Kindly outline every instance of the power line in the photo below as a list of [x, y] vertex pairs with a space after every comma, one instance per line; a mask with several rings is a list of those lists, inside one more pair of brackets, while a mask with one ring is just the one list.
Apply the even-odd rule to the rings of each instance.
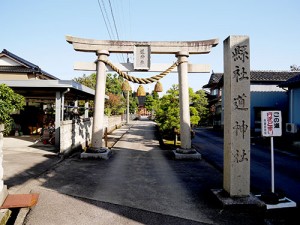
[[114, 14], [112, 8], [111, 1], [109, 0], [110, 9], [111, 11], [111, 15], [113, 19], [115, 31], [117, 36], [117, 39], [120, 40], [117, 27], [116, 24]]
[[103, 11], [99, 0], [98, 1], [98, 3], [102, 16], [105, 23], [106, 28], [109, 35], [110, 39], [112, 39], [112, 37], [109, 30], [105, 17]]
[[110, 21], [109, 16], [106, 9], [105, 5], [104, 0], [102, 0], [102, 2], [104, 10], [108, 23], [111, 33], [114, 39], [116, 39], [113, 31], [112, 26]]
[[[109, 35], [110, 39], [120, 40], [119, 32], [116, 19], [115, 20], [115, 16], [112, 2], [109, 0], [107, 1], [109, 5], [108, 6], [105, 4], [105, 0], [98, 0], [98, 4], [106, 27], [106, 29]], [[121, 56], [122, 60], [119, 59], [120, 55], [117, 54], [118, 61], [121, 62], [123, 59], [123, 62], [126, 62], [124, 55], [125, 54], [121, 54]], [[109, 7], [110, 11], [106, 9]], [[112, 23], [113, 21], [113, 25], [112, 27]]]
[[[114, 26], [118, 41], [119, 39], [120, 41], [118, 30], [117, 28], [115, 19], [112, 7], [111, 1], [109, 0], [109, 4], [112, 18], [113, 18]], [[121, 56], [124, 62], [125, 62], [125, 59], [123, 54], [121, 54]]]

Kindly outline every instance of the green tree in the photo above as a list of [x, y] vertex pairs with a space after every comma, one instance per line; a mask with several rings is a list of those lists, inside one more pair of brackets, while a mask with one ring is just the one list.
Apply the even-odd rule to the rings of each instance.
[[124, 79], [120, 76], [117, 74], [111, 75], [113, 74], [107, 74], [106, 81], [106, 94], [112, 93], [118, 95], [122, 95], [123, 93], [122, 88], [122, 84], [124, 81]]
[[198, 113], [199, 118], [199, 122], [197, 123], [207, 120], [208, 112], [209, 112], [208, 107], [208, 100], [206, 96], [206, 94], [204, 90], [199, 90], [195, 92], [195, 94], [190, 97], [193, 105], [196, 109]]
[[[174, 128], [180, 129], [180, 115], [179, 96], [179, 92], [178, 85], [173, 85], [171, 89], [168, 90], [166, 95], [165, 95], [154, 104], [153, 103], [153, 107], [155, 111], [155, 120], [158, 124], [163, 132], [167, 134], [172, 134]], [[190, 122], [192, 126], [198, 124], [201, 118], [204, 118], [207, 112], [207, 100], [204, 91], [199, 91], [195, 93], [192, 88], [189, 88], [190, 106]]]
[[[125, 99], [123, 95], [122, 86], [122, 84], [124, 80], [122, 77], [117, 74], [107, 74], [106, 81], [106, 88], [105, 92], [111, 99], [106, 100], [105, 105], [105, 114], [109, 116], [110, 115], [116, 115], [123, 114], [126, 108], [126, 103]], [[92, 73], [92, 74], [87, 76], [85, 74], [81, 77], [74, 78], [73, 80], [84, 85], [93, 89], [95, 89], [96, 85], [96, 73]], [[93, 102], [89, 103], [92, 107], [93, 103]]]
[[10, 88], [4, 84], [0, 84], [0, 125], [1, 123], [5, 125], [5, 129], [4, 134], [8, 134], [10, 132], [13, 119], [12, 120], [11, 113], [17, 110], [21, 110], [25, 104], [25, 100], [24, 97], [16, 93]]
[[153, 109], [154, 100], [152, 95], [148, 94], [149, 95], [146, 95], [145, 101], [144, 105], [145, 103], [145, 108], [149, 111], [151, 112]]
[[300, 71], [300, 66], [298, 66], [294, 64], [290, 66], [290, 70], [293, 71]]
[[89, 75], [88, 76], [84, 74], [83, 75], [82, 77], [78, 77], [73, 79], [74, 81], [84, 85], [90, 88], [95, 90], [96, 82], [96, 73], [93, 73]]
[[129, 109], [130, 113], [134, 114], [134, 112], [135, 114], [138, 108], [138, 98], [136, 97], [136, 93], [134, 93], [130, 92], [129, 95]]
[[125, 99], [123, 96], [111, 93], [108, 93], [108, 95], [109, 99], [106, 100], [105, 107], [106, 105], [105, 109], [106, 115], [118, 115], [123, 114], [126, 108], [125, 107]]
[[154, 108], [155, 112], [155, 120], [164, 134], [169, 135], [173, 133], [173, 128], [179, 129], [180, 127], [180, 122], [179, 117], [180, 113], [179, 102], [179, 94], [178, 85], [174, 85], [166, 92], [167, 94], [162, 97], [157, 103]]
[[123, 114], [126, 109], [126, 102], [122, 88], [122, 82], [123, 84], [124, 80], [122, 77], [117, 74], [107, 74], [106, 81], [106, 93], [109, 97], [109, 99], [107, 99], [105, 103], [105, 107], [106, 115], [118, 115]]

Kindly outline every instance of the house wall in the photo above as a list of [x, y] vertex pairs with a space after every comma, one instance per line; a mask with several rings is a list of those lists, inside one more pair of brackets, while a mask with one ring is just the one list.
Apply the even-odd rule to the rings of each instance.
[[13, 60], [5, 56], [4, 57], [0, 57], [0, 66], [19, 66], [20, 64]]
[[28, 80], [28, 78], [27, 74], [20, 74], [4, 73], [0, 73], [0, 80]]
[[300, 126], [300, 106], [299, 108], [300, 102], [300, 88], [294, 88], [289, 92], [290, 102], [290, 106], [289, 121], [290, 123], [294, 123], [297, 124], [299, 130]]
[[[84, 119], [61, 121], [60, 132], [60, 153], [67, 155], [71, 152], [76, 149], [83, 149], [91, 143], [92, 131], [93, 118], [88, 118]], [[107, 128], [108, 134], [125, 123], [122, 116], [112, 116], [110, 117], [105, 117], [104, 128]], [[103, 144], [104, 147], [104, 141]]]

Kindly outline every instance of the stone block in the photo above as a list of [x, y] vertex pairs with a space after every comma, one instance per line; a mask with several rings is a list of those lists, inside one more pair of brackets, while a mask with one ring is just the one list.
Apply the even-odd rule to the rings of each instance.
[[112, 151], [108, 149], [106, 152], [100, 153], [88, 153], [84, 152], [80, 154], [80, 158], [85, 159], [103, 159], [108, 160], [112, 154]]
[[219, 202], [221, 203], [224, 208], [232, 208], [241, 209], [258, 208], [265, 209], [266, 207], [265, 203], [259, 199], [259, 198], [254, 195], [250, 193], [248, 196], [238, 197], [231, 197], [225, 190], [221, 189], [213, 189], [211, 190], [216, 197]]
[[201, 155], [200, 153], [196, 151], [192, 153], [181, 153], [176, 150], [173, 150], [174, 155], [176, 160], [199, 160], [201, 159]]

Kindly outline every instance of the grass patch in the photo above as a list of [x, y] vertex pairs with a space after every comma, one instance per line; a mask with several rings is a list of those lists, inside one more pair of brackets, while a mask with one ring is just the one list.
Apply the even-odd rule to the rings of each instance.
[[165, 147], [169, 149], [173, 149], [180, 148], [181, 144], [180, 140], [179, 142], [178, 140], [175, 147], [174, 142], [174, 140], [163, 139], [163, 143]]

